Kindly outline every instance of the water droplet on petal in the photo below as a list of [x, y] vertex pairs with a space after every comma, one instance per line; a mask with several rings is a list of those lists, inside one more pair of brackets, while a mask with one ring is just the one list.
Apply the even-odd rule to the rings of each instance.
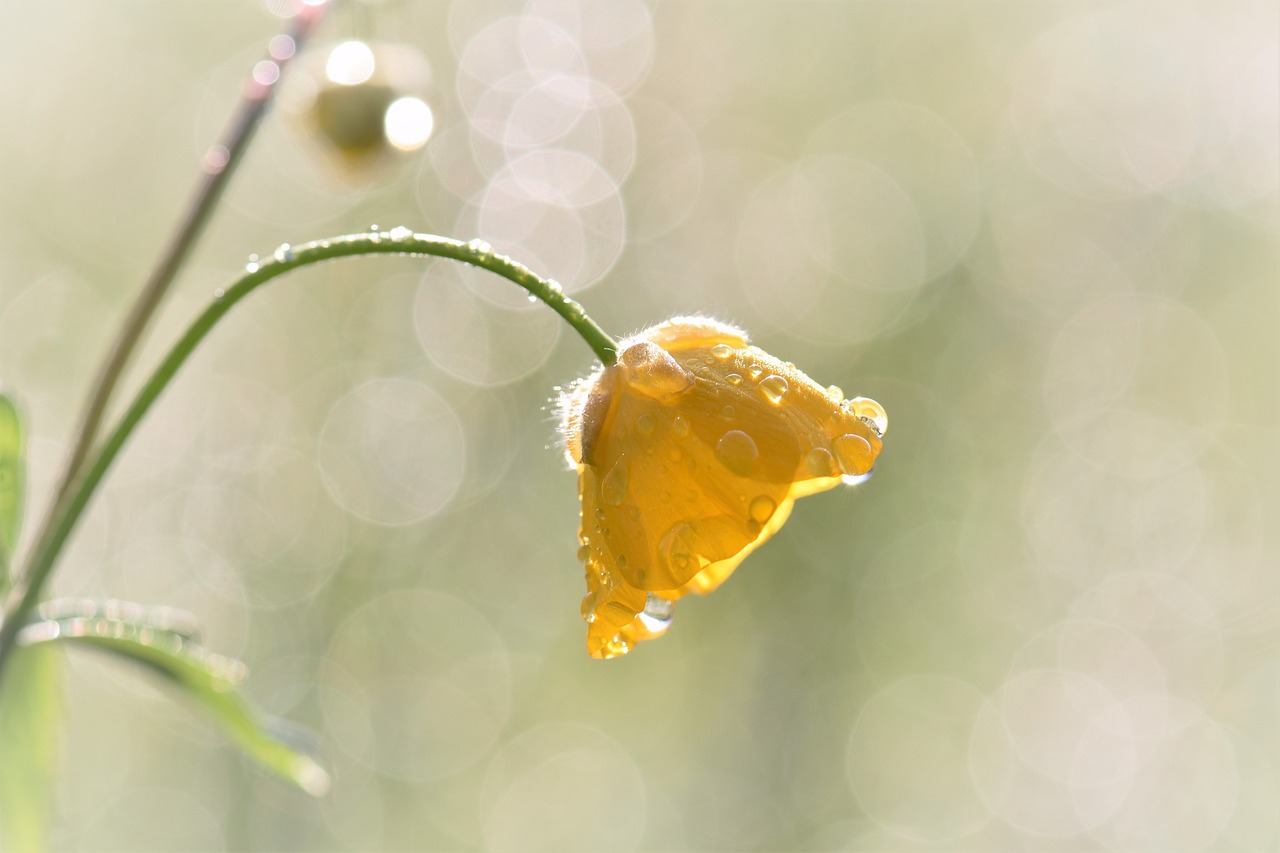
[[671, 355], [657, 345], [647, 341], [639, 341], [625, 347], [619, 355], [619, 363], [623, 369], [623, 376], [630, 387], [654, 399], [666, 400], [683, 393], [693, 387], [693, 380], [680, 366]]
[[586, 544], [581, 545], [577, 551], [577, 559], [584, 564], [590, 559], [590, 547]]
[[741, 385], [743, 381], [743, 377], [736, 373], [730, 373], [724, 378], [730, 385], [737, 386]]
[[723, 435], [717, 444], [715, 450], [716, 457], [726, 469], [739, 476], [747, 476], [755, 469], [759, 454], [755, 441], [746, 433], [740, 430], [730, 430]]
[[844, 474], [848, 476], [859, 476], [869, 473], [874, 463], [874, 453], [868, 441], [862, 436], [850, 433], [840, 436], [831, 443], [836, 457]]
[[776, 502], [770, 497], [766, 495], [760, 495], [753, 499], [749, 505], [748, 510], [749, 517], [754, 521], [762, 525], [767, 522], [777, 508]]
[[877, 401], [868, 398], [858, 397], [848, 401], [848, 407], [859, 417], [876, 431], [879, 436], [883, 436], [887, 429], [887, 414]]
[[673, 616], [674, 602], [649, 593], [647, 597], [644, 609], [639, 616], [641, 622], [650, 633], [656, 635], [665, 631], [669, 626]]
[[749, 378], [753, 381], [758, 381], [764, 371], [758, 366], [754, 365], [749, 368], [748, 373]]
[[838, 385], [831, 385], [827, 387], [826, 391], [827, 397], [838, 404], [844, 400], [844, 392]]
[[652, 414], [645, 413], [640, 415], [637, 419], [635, 427], [635, 432], [640, 435], [650, 435], [655, 431], [656, 423]]
[[714, 345], [711, 349], [712, 355], [719, 359], [726, 359], [733, 355], [734, 349], [728, 345], [722, 343]]
[[626, 496], [629, 478], [629, 463], [626, 456], [621, 456], [601, 481], [601, 496], [604, 503], [610, 506], [618, 506], [622, 503]]
[[672, 435], [679, 440], [689, 436], [691, 429], [689, 421], [683, 416], [677, 415], [672, 422]]
[[789, 386], [786, 379], [775, 374], [772, 374], [761, 380], [759, 387], [761, 391], [769, 402], [775, 405], [780, 405], [788, 392]]
[[820, 447], [815, 447], [805, 455], [805, 465], [809, 472], [817, 477], [831, 477], [837, 475], [837, 469], [835, 461], [832, 455], [827, 449]]
[[659, 556], [666, 567], [667, 573], [678, 582], [682, 583], [695, 574], [699, 567], [694, 548], [695, 531], [692, 525], [686, 522], [681, 522], [671, 528], [659, 543]]

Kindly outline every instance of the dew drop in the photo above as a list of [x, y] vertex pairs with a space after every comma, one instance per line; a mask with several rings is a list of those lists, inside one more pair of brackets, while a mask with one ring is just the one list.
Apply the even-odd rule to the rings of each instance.
[[837, 460], [844, 475], [849, 476], [860, 476], [869, 472], [874, 464], [874, 453], [868, 441], [860, 435], [850, 433], [840, 436], [831, 443]]
[[724, 434], [716, 445], [715, 454], [720, 463], [731, 472], [740, 476], [747, 476], [755, 469], [759, 454], [756, 444], [748, 434], [740, 430], [730, 430]]
[[805, 455], [805, 466], [811, 474], [817, 477], [831, 477], [837, 474], [836, 464], [832, 455], [827, 449], [820, 447], [815, 447]]
[[732, 356], [734, 349], [728, 345], [721, 343], [713, 346], [710, 350], [713, 356], [719, 359], [726, 359]]
[[413, 232], [410, 228], [403, 226], [398, 226], [391, 229], [389, 233], [390, 239], [396, 242], [403, 242], [408, 240], [413, 237]]
[[736, 373], [730, 373], [724, 378], [730, 385], [739, 386], [743, 383], [743, 377]]
[[775, 374], [771, 374], [762, 380], [759, 385], [761, 391], [769, 402], [775, 405], [780, 405], [788, 392], [789, 386], [786, 379]]
[[582, 544], [577, 551], [577, 559], [582, 563], [587, 563], [590, 557], [590, 545]]
[[736, 411], [732, 405], [726, 405], [722, 411], [722, 417], [726, 420], [733, 420], [736, 415]]
[[764, 371], [759, 366], [753, 365], [748, 369], [748, 376], [753, 382], [759, 380]]
[[827, 397], [838, 404], [844, 400], [844, 392], [838, 385], [831, 385], [826, 388]]
[[681, 522], [672, 527], [665, 535], [659, 545], [659, 556], [666, 565], [669, 575], [681, 583], [694, 575], [699, 565], [693, 546], [696, 534], [692, 525], [687, 522]]
[[287, 243], [283, 243], [275, 249], [273, 255], [276, 261], [283, 263], [291, 262], [294, 258], [292, 247]]
[[621, 456], [601, 481], [601, 497], [605, 504], [615, 507], [621, 505], [626, 496], [629, 478], [629, 464], [626, 456]]
[[245, 267], [246, 273], [256, 273], [260, 268], [258, 255], [252, 253], [249, 257]]
[[625, 380], [630, 387], [654, 399], [667, 400], [683, 393], [693, 387], [693, 380], [680, 366], [672, 356], [660, 347], [648, 341], [639, 341], [628, 346], [619, 353], [619, 362], [622, 367]]
[[691, 431], [690, 422], [683, 416], [677, 414], [672, 423], [672, 433], [675, 438], [679, 439], [683, 439], [688, 437]]
[[650, 435], [655, 431], [656, 423], [652, 414], [645, 413], [638, 416], [635, 426], [635, 432], [639, 435]]
[[660, 634], [668, 628], [672, 619], [674, 610], [674, 602], [649, 593], [647, 597], [645, 606], [639, 617], [642, 624], [651, 634]]
[[763, 525], [773, 514], [777, 507], [776, 502], [770, 497], [766, 495], [759, 495], [750, 502], [748, 509], [748, 514], [751, 520]]
[[492, 246], [486, 241], [475, 238], [467, 242], [466, 246], [470, 250], [477, 253], [492, 254]]
[[878, 436], [883, 436], [887, 429], [887, 414], [879, 403], [869, 398], [857, 397], [849, 401], [848, 406], [855, 414], [875, 430]]

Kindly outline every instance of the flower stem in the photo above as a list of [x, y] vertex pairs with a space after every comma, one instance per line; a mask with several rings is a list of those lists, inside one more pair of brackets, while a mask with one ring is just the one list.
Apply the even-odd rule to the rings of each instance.
[[101, 481], [144, 416], [202, 340], [236, 303], [264, 284], [292, 270], [331, 259], [381, 254], [448, 258], [480, 267], [510, 280], [552, 308], [577, 331], [606, 366], [616, 362], [617, 343], [585, 313], [581, 305], [566, 296], [556, 282], [539, 277], [523, 265], [493, 251], [488, 244], [477, 240], [465, 242], [397, 229], [387, 232], [347, 235], [280, 250], [273, 257], [253, 266], [227, 290], [216, 293], [213, 302], [196, 318], [144, 384], [110, 435], [55, 502], [49, 523], [34, 546], [21, 582], [22, 594], [9, 609], [0, 625], [0, 679], [16, 641], [18, 632], [36, 606], [59, 555]]

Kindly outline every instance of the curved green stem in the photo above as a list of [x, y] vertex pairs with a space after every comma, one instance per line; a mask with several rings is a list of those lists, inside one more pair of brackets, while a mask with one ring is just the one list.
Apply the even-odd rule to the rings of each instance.
[[16, 641], [17, 633], [36, 606], [56, 560], [95, 491], [135, 428], [200, 342], [234, 305], [260, 286], [293, 269], [336, 258], [383, 254], [449, 258], [486, 269], [515, 283], [552, 308], [576, 330], [606, 366], [616, 362], [617, 343], [589, 317], [578, 303], [564, 295], [558, 283], [538, 276], [524, 266], [503, 255], [496, 254], [487, 243], [476, 240], [467, 243], [397, 228], [388, 232], [347, 235], [280, 250], [259, 265], [253, 265], [233, 286], [216, 294], [213, 302], [199, 315], [147, 380], [112, 432], [56, 504], [50, 524], [34, 547], [23, 579], [23, 593], [0, 624], [0, 678]]

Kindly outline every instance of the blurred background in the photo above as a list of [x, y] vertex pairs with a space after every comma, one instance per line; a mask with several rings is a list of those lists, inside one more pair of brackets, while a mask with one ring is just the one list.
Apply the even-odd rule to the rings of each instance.
[[[1280, 441], [1277, 434], [1280, 12], [1274, 3], [754, 2], [386, 2], [338, 7], [298, 62], [139, 359], [151, 364], [207, 300], [257, 252], [378, 225], [485, 240], [561, 283], [619, 337], [679, 313], [704, 312], [744, 326], [764, 349], [889, 411], [886, 449], [869, 484], [801, 500], [789, 524], [712, 597], [681, 602], [668, 635], [612, 662], [585, 654], [575, 481], [555, 444], [553, 390], [591, 369], [590, 351], [547, 310], [500, 280], [441, 262], [368, 258], [303, 270], [255, 295], [212, 335], [137, 435], [64, 558], [56, 593], [179, 606], [196, 614], [211, 649], [246, 661], [253, 701], [317, 731], [335, 774], [330, 796], [314, 800], [250, 765], [191, 704], [139, 669], [86, 651], [69, 654], [67, 742], [53, 845], [64, 850], [1276, 850], [1280, 820]], [[23, 401], [32, 428], [30, 528], [44, 507], [96, 364], [189, 194], [197, 168], [290, 4], [273, 0], [6, 2], [0, 147], [0, 385]]]

